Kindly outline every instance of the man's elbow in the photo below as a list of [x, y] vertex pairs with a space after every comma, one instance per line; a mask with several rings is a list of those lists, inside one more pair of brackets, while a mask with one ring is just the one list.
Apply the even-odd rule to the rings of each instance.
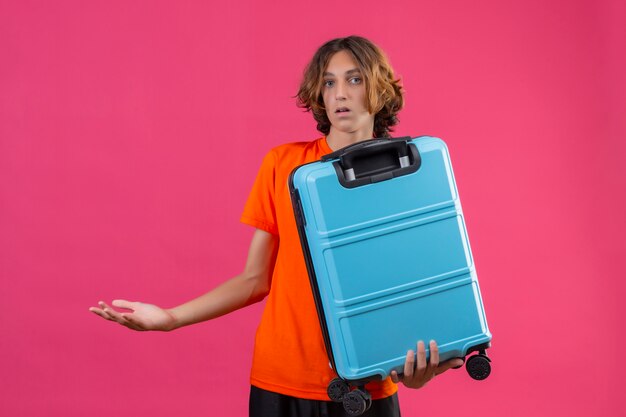
[[261, 301], [269, 294], [271, 287], [271, 278], [269, 273], [262, 271], [264, 272], [252, 273], [244, 273], [245, 278], [249, 283], [251, 287], [251, 294], [249, 300], [249, 304], [255, 303]]

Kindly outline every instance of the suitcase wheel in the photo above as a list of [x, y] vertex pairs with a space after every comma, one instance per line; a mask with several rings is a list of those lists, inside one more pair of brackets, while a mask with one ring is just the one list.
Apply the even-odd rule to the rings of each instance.
[[348, 415], [353, 416], [359, 416], [369, 409], [372, 403], [371, 395], [367, 392], [365, 392], [359, 389], [357, 389], [347, 393], [344, 397], [343, 402], [344, 408]]
[[484, 380], [490, 375], [491, 371], [490, 359], [486, 355], [481, 353], [477, 355], [471, 356], [466, 362], [466, 367], [467, 371], [472, 378], [476, 380]]
[[330, 399], [334, 402], [342, 402], [345, 395], [351, 390], [347, 382], [340, 378], [334, 378], [329, 384], [327, 388], [327, 393]]

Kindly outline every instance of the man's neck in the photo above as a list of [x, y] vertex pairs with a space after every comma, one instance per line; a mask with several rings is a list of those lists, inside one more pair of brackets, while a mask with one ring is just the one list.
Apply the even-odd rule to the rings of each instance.
[[373, 129], [365, 129], [357, 131], [351, 132], [343, 132], [332, 128], [326, 138], [328, 144], [330, 148], [334, 151], [358, 142], [369, 139], [373, 138]]

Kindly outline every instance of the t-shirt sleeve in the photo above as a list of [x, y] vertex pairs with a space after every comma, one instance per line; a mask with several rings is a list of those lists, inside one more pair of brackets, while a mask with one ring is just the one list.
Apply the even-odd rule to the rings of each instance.
[[246, 203], [240, 221], [244, 223], [273, 234], [278, 234], [278, 229], [276, 216], [275, 199], [276, 155], [271, 150], [264, 158]]

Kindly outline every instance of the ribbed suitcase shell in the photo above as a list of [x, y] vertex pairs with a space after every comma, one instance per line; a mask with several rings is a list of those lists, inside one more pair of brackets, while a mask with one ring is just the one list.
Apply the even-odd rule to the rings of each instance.
[[446, 145], [438, 138], [423, 136], [408, 142], [416, 145], [421, 157], [421, 167], [412, 174], [350, 189], [341, 185], [331, 161], [306, 164], [293, 170], [289, 183], [304, 253], [332, 366], [340, 377], [349, 381], [364, 381], [387, 377], [393, 369], [402, 372], [407, 350], [414, 348], [417, 341], [437, 340], [441, 361], [467, 355], [472, 348], [490, 342], [490, 337], [460, 202]]

